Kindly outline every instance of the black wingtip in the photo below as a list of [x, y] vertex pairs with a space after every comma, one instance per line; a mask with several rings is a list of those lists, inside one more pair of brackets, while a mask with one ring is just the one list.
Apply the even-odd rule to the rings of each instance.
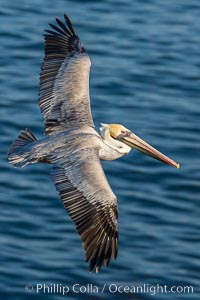
[[44, 30], [44, 36], [46, 35], [50, 35], [62, 37], [68, 35], [66, 36], [71, 36], [78, 37], [78, 35], [72, 25], [70, 20], [65, 13], [64, 16], [65, 23], [63, 23], [60, 19], [56, 18], [55, 19], [55, 20], [57, 24], [55, 25], [51, 23], [48, 23], [49, 27], [54, 30], [47, 30], [49, 29]]
[[49, 36], [56, 37], [54, 36], [62, 38], [64, 36], [55, 31], [46, 29], [44, 30], [44, 34], [43, 34], [45, 38], [45, 36]]
[[60, 34], [63, 35], [65, 35], [65, 32], [61, 29], [59, 29], [61, 28], [56, 26], [56, 25], [49, 23], [49, 26], [54, 30]]
[[71, 35], [70, 31], [69, 31], [64, 23], [57, 18], [56, 19], [57, 24], [61, 27], [59, 28], [62, 28], [63, 31], [69, 35]]
[[64, 14], [64, 17], [65, 21], [69, 28], [71, 32], [74, 36], [78, 37], [78, 36], [75, 30], [72, 25], [71, 21], [70, 20], [66, 14]]

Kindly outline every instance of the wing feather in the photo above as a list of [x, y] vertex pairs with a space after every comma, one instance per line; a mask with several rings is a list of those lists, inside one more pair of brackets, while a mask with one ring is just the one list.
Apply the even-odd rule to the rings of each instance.
[[76, 32], [71, 23], [71, 22], [66, 14], [64, 14], [64, 18], [71, 32], [74, 36], [78, 36]]
[[44, 35], [45, 43], [45, 55], [42, 66], [40, 76], [39, 105], [45, 121], [45, 133], [48, 135], [63, 131], [71, 127], [79, 127], [86, 124], [90, 126], [94, 126], [91, 114], [90, 107], [89, 86], [90, 60], [83, 46], [68, 17], [64, 14], [65, 24], [58, 19], [56, 19], [57, 25], [49, 24], [52, 30], [46, 30]]
[[85, 260], [89, 262], [89, 270], [92, 271], [95, 267], [97, 273], [104, 262], [106, 267], [108, 266], [111, 256], [115, 259], [117, 256], [118, 232], [117, 225], [117, 203], [116, 198], [111, 189], [107, 181], [97, 155], [90, 156], [90, 161], [85, 160], [84, 151], [81, 154], [83, 158], [81, 162], [79, 156], [74, 155], [73, 159], [77, 161], [74, 163], [64, 160], [58, 161], [59, 165], [53, 167], [51, 175], [65, 208], [74, 222], [77, 230], [81, 237], [81, 238], [85, 252]]

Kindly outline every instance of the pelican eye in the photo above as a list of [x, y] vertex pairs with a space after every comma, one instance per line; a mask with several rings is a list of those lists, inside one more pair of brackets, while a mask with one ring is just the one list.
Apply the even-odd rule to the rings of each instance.
[[123, 130], [122, 129], [121, 134], [125, 134], [126, 136], [130, 136], [131, 134], [131, 132], [127, 130]]

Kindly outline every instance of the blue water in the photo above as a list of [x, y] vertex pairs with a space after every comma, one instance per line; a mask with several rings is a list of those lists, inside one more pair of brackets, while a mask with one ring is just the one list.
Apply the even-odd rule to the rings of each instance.
[[[0, 0], [1, 24], [0, 28], [1, 42], [0, 66], [1, 106], [0, 112], [1, 128], [1, 148], [0, 199], [1, 203], [0, 226], [1, 255], [0, 262], [0, 291], [1, 299], [47, 299], [88, 299], [200, 299], [200, 204], [200, 160], [200, 99], [200, 4], [198, 0], [167, 1], [153, 0], [55, 1], [24, 0], [14, 1]], [[109, 268], [103, 268], [99, 274], [89, 273], [85, 262], [80, 240], [69, 217], [64, 210], [49, 176], [50, 166], [39, 164], [20, 170], [8, 165], [6, 158], [6, 152], [20, 130], [29, 127], [39, 139], [43, 134], [43, 120], [37, 105], [40, 67], [43, 55], [43, 29], [57, 17], [62, 18], [64, 13], [68, 13], [92, 60], [91, 81], [90, 81], [93, 116], [98, 128], [100, 123], [121, 123], [182, 165], [179, 171], [134, 151], [128, 156], [116, 161], [103, 163], [106, 174], [119, 201], [119, 254], [116, 261], [111, 261]], [[107, 287], [111, 284], [127, 286], [147, 284], [158, 285], [194, 286], [194, 294], [156, 294], [110, 293]], [[26, 283], [34, 286], [38, 283], [52, 284], [57, 283], [71, 287], [76, 283], [86, 286], [89, 282], [100, 288], [107, 283], [105, 293], [75, 293], [71, 291], [64, 297], [57, 293], [48, 294], [24, 291]]]

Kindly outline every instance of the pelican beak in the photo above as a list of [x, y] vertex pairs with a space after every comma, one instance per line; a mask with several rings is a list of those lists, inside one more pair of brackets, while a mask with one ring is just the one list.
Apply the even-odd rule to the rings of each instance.
[[153, 147], [137, 136], [131, 132], [129, 131], [127, 131], [121, 134], [116, 138], [126, 144], [132, 148], [136, 149], [146, 154], [147, 155], [152, 157], [156, 159], [172, 166], [176, 168], [180, 168], [180, 165], [174, 161], [157, 150]]

